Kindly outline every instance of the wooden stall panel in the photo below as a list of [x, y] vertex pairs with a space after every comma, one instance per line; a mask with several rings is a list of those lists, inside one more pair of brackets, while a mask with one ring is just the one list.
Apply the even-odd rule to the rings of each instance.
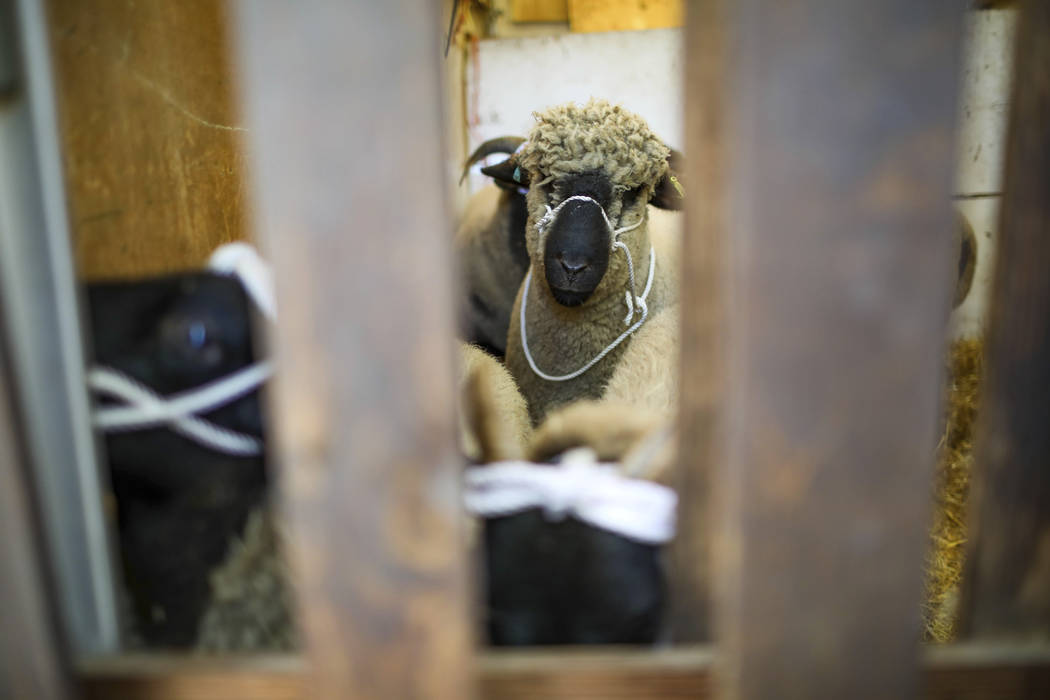
[[236, 6], [260, 238], [275, 266], [280, 318], [275, 341], [278, 363], [273, 415], [281, 460], [281, 487], [291, 532], [292, 560], [316, 697], [450, 700], [470, 697], [471, 620], [459, 531], [458, 473], [461, 465], [453, 443], [451, 253], [442, 159], [439, 4], [423, 0], [355, 3], [247, 1]]
[[691, 5], [685, 32], [685, 151], [686, 233], [682, 242], [682, 308], [689, 311], [682, 314], [678, 493], [678, 532], [673, 547], [673, 635], [678, 642], [711, 641], [710, 510], [711, 473], [722, 445], [720, 431], [726, 386], [723, 381], [724, 300], [720, 295], [723, 285], [726, 218], [725, 147], [728, 126], [724, 121], [728, 70], [725, 40], [726, 5], [723, 0], [711, 0]]
[[568, 0], [512, 0], [511, 11], [513, 22], [561, 22], [568, 21]]
[[963, 12], [960, 2], [745, 0], [729, 4], [729, 89], [728, 184], [727, 455], [720, 468], [714, 498], [721, 508], [715, 563], [726, 698], [906, 698], [916, 692], [921, 572], [925, 548], [943, 340], [949, 305], [953, 221], [949, 204], [957, 45]]
[[677, 27], [683, 24], [684, 0], [568, 0], [568, 15], [572, 32], [594, 32], [639, 30]]
[[977, 638], [1024, 637], [1050, 641], [1050, 389], [1050, 153], [1050, 4], [1040, 0], [1022, 3], [1018, 26], [1014, 81], [1006, 157], [1005, 187], [1000, 213], [1000, 239], [986, 350], [987, 366], [976, 448], [970, 547], [962, 615], [963, 632]]
[[200, 267], [217, 245], [245, 237], [243, 162], [239, 140], [242, 130], [233, 102], [225, 4], [208, 0], [181, 0], [177, 2], [114, 2], [103, 0], [47, 0], [58, 92], [74, 252], [80, 274], [85, 278], [132, 277]]

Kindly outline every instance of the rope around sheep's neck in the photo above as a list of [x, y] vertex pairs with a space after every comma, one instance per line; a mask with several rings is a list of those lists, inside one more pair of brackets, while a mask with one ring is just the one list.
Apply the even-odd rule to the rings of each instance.
[[583, 195], [575, 195], [566, 199], [553, 209], [548, 204], [546, 214], [537, 222], [536, 227], [540, 234], [541, 242], [548, 226], [552, 223], [565, 205], [571, 201], [588, 201], [598, 206], [608, 229], [612, 234], [613, 239], [612, 250], [621, 249], [626, 256], [628, 267], [629, 287], [625, 292], [625, 300], [628, 310], [623, 324], [628, 325], [636, 314], [642, 314], [640, 318], [588, 362], [574, 372], [562, 375], [550, 375], [541, 370], [537, 365], [529, 349], [526, 328], [526, 315], [527, 301], [531, 286], [532, 268], [531, 264], [525, 279], [520, 310], [520, 330], [523, 352], [532, 371], [542, 379], [554, 382], [568, 381], [582, 375], [598, 363], [630, 336], [648, 319], [647, 298], [651, 290], [655, 269], [655, 248], [650, 248], [649, 270], [645, 287], [641, 295], [637, 295], [632, 257], [628, 246], [618, 239], [620, 235], [636, 228], [642, 224], [644, 216], [632, 225], [614, 229], [602, 205], [591, 197]]

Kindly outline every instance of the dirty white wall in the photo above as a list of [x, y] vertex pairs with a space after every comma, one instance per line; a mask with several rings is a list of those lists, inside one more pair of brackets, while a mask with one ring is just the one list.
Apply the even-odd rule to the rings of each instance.
[[[486, 139], [511, 134], [525, 135], [530, 127], [532, 112], [553, 105], [570, 101], [583, 102], [593, 96], [621, 104], [644, 117], [655, 132], [670, 145], [680, 149], [682, 145], [682, 79], [683, 63], [681, 29], [662, 29], [642, 31], [581, 34], [569, 33], [551, 36], [480, 41], [476, 58], [468, 62], [466, 78], [466, 97], [469, 152]], [[476, 172], [465, 186], [475, 190], [487, 181]]]

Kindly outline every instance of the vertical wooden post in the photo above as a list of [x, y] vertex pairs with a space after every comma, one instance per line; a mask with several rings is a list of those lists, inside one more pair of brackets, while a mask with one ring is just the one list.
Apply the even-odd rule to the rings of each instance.
[[727, 300], [727, 454], [718, 471], [715, 499], [720, 508], [715, 564], [723, 685], [730, 698], [906, 698], [917, 690], [921, 573], [925, 547], [941, 361], [951, 282], [949, 191], [957, 48], [963, 7], [955, 1], [741, 0], [730, 10], [729, 134], [726, 179], [729, 189]]
[[1050, 72], [1050, 3], [1034, 0], [1022, 4], [1018, 25], [1013, 93], [1008, 135], [998, 254], [987, 345], [986, 381], [980, 411], [975, 466], [971, 534], [961, 623], [965, 635], [980, 637], [1050, 637], [1050, 200]]
[[58, 624], [54, 616], [55, 604], [48, 595], [50, 588], [44, 574], [44, 558], [40, 552], [41, 540], [31, 491], [26, 479], [23, 445], [12, 404], [12, 391], [5, 349], [0, 342], [0, 534], [0, 603], [4, 611], [4, 620], [0, 627], [0, 698], [38, 698], [42, 700], [57, 700], [72, 695], [58, 638]]
[[673, 591], [673, 635], [680, 642], [710, 641], [711, 634], [710, 607], [710, 474], [719, 446], [717, 409], [723, 396], [720, 348], [723, 341], [723, 301], [719, 295], [722, 285], [726, 202], [724, 141], [727, 132], [724, 121], [727, 70], [725, 38], [726, 7], [723, 0], [702, 0], [688, 6], [685, 34], [685, 151], [688, 165], [684, 176], [686, 191], [686, 232], [682, 244], [682, 315], [680, 420], [678, 488], [679, 494], [678, 532], [673, 549], [674, 572]]
[[317, 697], [452, 700], [471, 697], [471, 629], [463, 551], [459, 536], [458, 459], [453, 443], [453, 361], [450, 238], [442, 159], [439, 4], [418, 0], [346, 3], [248, 0], [236, 7], [247, 124], [259, 235], [275, 265], [280, 317], [274, 339], [279, 362], [272, 415], [281, 458], [280, 478], [290, 531], [298, 597]]

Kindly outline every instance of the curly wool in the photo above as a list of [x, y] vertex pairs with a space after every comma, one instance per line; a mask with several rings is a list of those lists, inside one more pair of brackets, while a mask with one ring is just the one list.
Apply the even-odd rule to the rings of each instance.
[[654, 185], [667, 173], [669, 149], [651, 130], [642, 118], [604, 100], [592, 99], [582, 106], [571, 103], [557, 106], [532, 114], [537, 122], [518, 154], [518, 164], [532, 176], [534, 183], [553, 175], [557, 177], [601, 170], [608, 176], [614, 188], [629, 189], [644, 185]]

